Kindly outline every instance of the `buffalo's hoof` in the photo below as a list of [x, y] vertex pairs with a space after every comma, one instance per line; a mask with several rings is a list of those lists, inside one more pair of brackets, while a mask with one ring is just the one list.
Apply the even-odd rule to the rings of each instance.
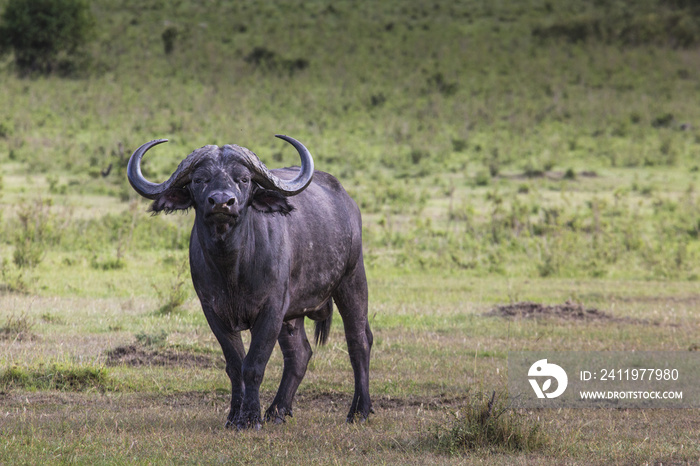
[[262, 426], [262, 424], [258, 421], [254, 421], [256, 422], [239, 422], [235, 424], [236, 429], [239, 431], [252, 430], [257, 431], [261, 430]]
[[262, 427], [260, 416], [255, 414], [247, 416], [241, 415], [240, 414], [234, 422], [231, 422], [231, 427], [235, 426], [236, 429], [240, 431], [245, 430], [252, 430], [259, 431]]
[[236, 428], [240, 431], [249, 430], [260, 431], [262, 428], [262, 424], [259, 422], [256, 422], [252, 423], [241, 423], [237, 424]]
[[347, 418], [347, 423], [351, 424], [356, 422], [362, 424], [367, 421], [369, 415], [365, 415], [361, 413], [357, 412], [358, 413], [353, 413], [348, 415]]
[[277, 425], [282, 424], [286, 422], [286, 416], [293, 417], [292, 411], [284, 408], [271, 407], [266, 411], [265, 416], [265, 422], [271, 422]]
[[353, 423], [357, 422], [359, 423], [363, 423], [368, 420], [369, 415], [375, 413], [374, 408], [370, 405], [368, 408], [360, 410], [354, 411], [349, 412], [347, 418], [347, 423]]

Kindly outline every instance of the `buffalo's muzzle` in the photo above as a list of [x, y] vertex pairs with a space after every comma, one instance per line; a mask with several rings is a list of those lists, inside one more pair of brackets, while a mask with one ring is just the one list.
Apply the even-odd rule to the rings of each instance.
[[208, 220], [216, 222], [229, 222], [235, 219], [239, 214], [239, 205], [237, 199], [230, 192], [220, 191], [211, 193], [207, 198], [208, 210], [205, 216]]

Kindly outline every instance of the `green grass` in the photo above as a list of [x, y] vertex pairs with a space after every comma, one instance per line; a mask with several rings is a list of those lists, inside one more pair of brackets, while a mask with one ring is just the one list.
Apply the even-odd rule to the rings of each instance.
[[32, 391], [43, 390], [72, 391], [103, 390], [108, 386], [107, 373], [106, 369], [86, 366], [74, 367], [63, 367], [55, 364], [50, 367], [28, 370], [17, 367], [12, 367], [6, 370], [0, 377], [0, 386], [7, 390], [19, 389]]
[[[51, 234], [39, 241], [66, 251], [85, 251], [94, 269], [128, 268], [124, 256], [133, 250], [187, 247], [187, 220], [148, 220], [141, 203], [126, 205], [136, 197], [122, 174], [130, 151], [155, 136], [172, 139], [145, 161], [146, 174], [162, 180], [185, 154], [206, 143], [239, 143], [254, 149], [271, 167], [296, 163], [293, 154], [270, 136], [277, 131], [293, 134], [311, 147], [319, 168], [338, 175], [364, 210], [368, 259], [414, 270], [452, 269], [491, 274], [594, 277], [598, 276], [697, 279], [699, 216], [697, 194], [698, 111], [692, 103], [698, 91], [693, 74], [698, 59], [693, 50], [653, 39], [628, 43], [613, 34], [569, 43], [542, 41], [532, 33], [544, 24], [559, 24], [571, 18], [604, 18], [625, 32], [627, 22], [663, 20], [684, 10], [650, 1], [633, 5], [637, 16], [620, 15], [620, 4], [588, 7], [531, 0], [511, 6], [473, 2], [413, 4], [296, 3], [219, 5], [215, 12], [185, 1], [168, 10], [157, 2], [121, 7], [95, 1], [92, 7], [102, 31], [91, 45], [93, 63], [88, 79], [37, 78], [31, 81], [15, 78], [9, 60], [2, 71], [6, 77], [0, 148], [4, 184], [2, 202], [8, 209], [4, 239], [19, 263], [36, 264], [44, 251], [26, 247], [35, 230], [17, 234], [22, 207], [48, 201]], [[162, 31], [177, 29], [173, 53], [163, 51]], [[292, 73], [281, 69], [300, 58], [309, 65]], [[596, 173], [598, 177], [571, 177], [571, 173]], [[272, 26], [277, 21], [290, 24], [287, 28]], [[107, 178], [99, 173], [112, 165]]]
[[[300, 2], [99, 2], [90, 3], [100, 30], [88, 47], [87, 68], [69, 80], [53, 75], [19, 79], [9, 56], [0, 59], [0, 371], [0, 463], [213, 463], [217, 462], [322, 463], [601, 463], [694, 462], [700, 457], [696, 410], [616, 410], [504, 411], [496, 425], [481, 415], [492, 394], [506, 390], [508, 350], [690, 350], [698, 348], [700, 251], [698, 34], [697, 9], [682, 2], [482, 2], [478, 1]], [[374, 334], [370, 387], [376, 412], [365, 425], [343, 423], [354, 386], [340, 319], [335, 319], [328, 346], [316, 348], [296, 401], [293, 419], [257, 433], [224, 431], [229, 388], [217, 344], [201, 312], [186, 267], [192, 214], [153, 217], [125, 180], [126, 159], [136, 147], [156, 137], [171, 139], [148, 155], [143, 170], [153, 181], [165, 179], [184, 156], [201, 145], [235, 143], [251, 148], [270, 168], [298, 163], [293, 151], [272, 136], [276, 133], [292, 134], [311, 149], [318, 169], [335, 174], [362, 208], [370, 294], [370, 320]], [[569, 299], [617, 317], [615, 322], [485, 317], [495, 305], [526, 301], [559, 305]], [[164, 365], [107, 365], [108, 351], [133, 344], [148, 354], [175, 353], [181, 358]], [[262, 385], [262, 404], [270, 404], [282, 373], [280, 352], [275, 350]], [[177, 31], [167, 54], [162, 33]], [[508, 447], [516, 436], [524, 447]]]
[[[230, 385], [221, 366], [104, 366], [107, 350], [141, 341], [155, 349], [176, 349], [184, 354], [204, 354], [220, 360], [218, 347], [195, 303], [181, 313], [158, 316], [152, 297], [116, 298], [42, 298], [7, 294], [0, 298], [3, 310], [29, 309], [26, 316], [36, 322], [32, 341], [0, 342], [3, 372], [21, 371], [36, 380], [47, 379], [54, 366], [101, 372], [107, 379], [88, 391], [33, 384], [5, 386], [2, 390], [6, 415], [0, 422], [7, 433], [2, 447], [9, 458], [47, 458], [46, 451], [89, 462], [106, 453], [109, 458], [159, 462], [199, 456], [200, 461], [218, 461], [235, 435], [241, 461], [263, 453], [273, 459], [285, 449], [287, 460], [358, 461], [457, 461], [461, 458], [479, 458], [492, 463], [520, 460], [590, 462], [637, 462], [651, 458], [689, 460], [699, 456], [694, 410], [569, 410], [505, 411], [493, 438], [487, 425], [479, 434], [486, 436], [474, 445], [465, 434], [473, 431], [468, 416], [479, 413], [495, 389], [501, 403], [507, 375], [507, 352], [513, 350], [659, 350], [686, 351], [697, 342], [698, 293], [693, 283], [595, 280], [472, 278], [385, 274], [370, 277], [372, 325], [375, 336], [371, 373], [371, 388], [376, 412], [364, 427], [345, 426], [344, 417], [352, 392], [352, 373], [345, 348], [340, 320], [335, 323], [327, 346], [317, 348], [299, 392], [294, 417], [282, 427], [266, 426], [261, 433], [233, 433], [223, 430]], [[620, 318], [646, 319], [650, 324], [624, 322], [573, 322], [552, 318], [544, 320], [507, 320], [482, 315], [498, 304], [509, 302], [508, 293], [515, 299], [557, 304], [572, 297]], [[270, 403], [281, 375], [281, 355], [276, 349], [266, 371], [262, 389], [262, 404]], [[499, 439], [504, 431], [523, 436], [528, 447], [510, 449]], [[39, 317], [46, 309], [66, 321], [58, 326]], [[95, 440], [79, 446], [80, 434]], [[143, 441], [162, 447], [142, 448]], [[158, 437], [170, 440], [160, 445]]]

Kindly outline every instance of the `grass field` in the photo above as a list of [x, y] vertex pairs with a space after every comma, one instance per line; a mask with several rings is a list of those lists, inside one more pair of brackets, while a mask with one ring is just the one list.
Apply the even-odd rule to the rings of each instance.
[[[692, 2], [560, 2], [402, 1], [144, 2], [98, 0], [90, 5], [99, 30], [82, 51], [82, 67], [73, 76], [18, 77], [9, 54], [0, 65], [0, 464], [77, 463], [279, 463], [696, 464], [700, 459], [698, 410], [508, 410], [507, 352], [523, 350], [600, 351], [697, 351], [700, 345], [700, 108], [700, 17]], [[126, 160], [139, 144], [162, 136], [171, 140], [148, 154], [143, 170], [151, 179], [164, 179], [190, 151], [205, 144], [236, 143], [253, 149], [270, 168], [297, 163], [294, 153], [271, 136], [287, 133], [311, 148], [318, 169], [335, 174], [362, 207], [370, 294], [370, 321], [375, 337], [369, 380], [376, 412], [361, 426], [344, 423], [354, 385], [340, 320], [336, 318], [328, 345], [317, 347], [297, 396], [294, 417], [282, 426], [265, 425], [259, 433], [224, 430], [230, 388], [220, 351], [195, 298], [188, 271], [187, 248], [193, 214], [151, 217], [125, 179]], [[512, 318], [489, 314], [496, 306], [528, 301], [546, 305], [576, 304], [600, 311], [584, 319], [557, 314]], [[262, 405], [270, 404], [281, 376], [281, 354], [275, 350], [262, 387]], [[174, 29], [173, 51], [166, 53], [162, 33]], [[495, 392], [496, 421], [487, 407]]]
[[[376, 337], [372, 363], [371, 386], [376, 412], [365, 425], [345, 425], [344, 418], [352, 391], [352, 377], [340, 327], [335, 325], [328, 346], [317, 348], [299, 393], [294, 417], [283, 426], [265, 426], [261, 432], [231, 432], [224, 429], [229, 386], [218, 349], [196, 304], [189, 301], [181, 312], [159, 317], [153, 298], [68, 298], [4, 295], [1, 307], [31, 323], [28, 335], [2, 340], [2, 365], [24, 372], [26, 378], [3, 379], [2, 457], [9, 462], [35, 463], [48, 460], [90, 462], [261, 462], [301, 461], [354, 463], [367, 462], [407, 463], [480, 461], [490, 463], [571, 461], [584, 463], [693, 461], [699, 456], [697, 410], [540, 410], [509, 413], [516, 421], [537, 425], [544, 439], [534, 451], [510, 451], [497, 443], [468, 449], [450, 438], [451, 430], [474, 404], [480, 405], [494, 391], [506, 398], [507, 351], [534, 349], [571, 350], [657, 350], [688, 351], [697, 341], [698, 287], [688, 283], [544, 279], [489, 279], [415, 276], [373, 277], [372, 324]], [[616, 317], [645, 320], [641, 322], [572, 321], [555, 316], [541, 320], [510, 320], [482, 315], [506, 300], [505, 294], [535, 301], [559, 303], [574, 295]], [[270, 402], [281, 374], [281, 355], [276, 350], [263, 383], [263, 402]], [[120, 347], [131, 347], [114, 366], [109, 352]]]

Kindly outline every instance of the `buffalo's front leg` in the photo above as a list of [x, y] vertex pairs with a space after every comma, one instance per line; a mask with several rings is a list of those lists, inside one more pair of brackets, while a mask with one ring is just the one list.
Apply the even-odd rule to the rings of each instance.
[[232, 357], [226, 359], [226, 372], [230, 379], [232, 388], [231, 399], [231, 407], [227, 418], [226, 427], [232, 427], [234, 420], [239, 414], [243, 396], [244, 386], [241, 375], [242, 362], [245, 355], [245, 349], [239, 332], [236, 332], [230, 341], [235, 353]]
[[282, 325], [283, 311], [274, 311], [262, 310], [259, 315], [251, 331], [251, 341], [248, 353], [243, 361], [242, 368], [242, 376], [244, 384], [243, 398], [240, 411], [234, 422], [238, 429], [252, 428], [257, 430], [261, 428], [261, 423], [259, 391], [264, 375], [265, 369], [273, 350]]
[[204, 312], [209, 324], [222, 349], [226, 362], [226, 372], [231, 382], [231, 402], [229, 414], [227, 418], [226, 427], [232, 427], [240, 412], [244, 389], [241, 373], [242, 363], [245, 357], [245, 349], [241, 337], [240, 332], [225, 332], [216, 318], [212, 317], [215, 314]]
[[284, 364], [282, 379], [276, 395], [271, 405], [265, 413], [265, 422], [283, 423], [285, 416], [292, 416], [292, 404], [295, 393], [306, 372], [308, 363], [312, 355], [312, 351], [304, 329], [304, 318], [302, 317], [282, 326], [278, 339], [283, 354]]

